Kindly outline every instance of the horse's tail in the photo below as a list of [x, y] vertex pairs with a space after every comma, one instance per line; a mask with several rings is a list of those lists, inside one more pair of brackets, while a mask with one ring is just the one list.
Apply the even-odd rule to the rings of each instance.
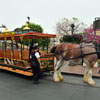
[[52, 53], [55, 53], [56, 47], [55, 45], [54, 47], [51, 47], [53, 48], [49, 51]]

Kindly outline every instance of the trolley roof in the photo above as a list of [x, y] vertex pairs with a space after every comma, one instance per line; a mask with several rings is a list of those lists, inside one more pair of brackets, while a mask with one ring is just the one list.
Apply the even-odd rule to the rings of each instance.
[[8, 32], [3, 34], [2, 32], [0, 35], [0, 40], [4, 40], [6, 37], [6, 40], [11, 40], [13, 36], [15, 40], [21, 38], [19, 37], [23, 37], [23, 39], [27, 39], [38, 38], [52, 38], [57, 36], [53, 34], [48, 34], [35, 32], [27, 32], [23, 34], [16, 34], [16, 32]]

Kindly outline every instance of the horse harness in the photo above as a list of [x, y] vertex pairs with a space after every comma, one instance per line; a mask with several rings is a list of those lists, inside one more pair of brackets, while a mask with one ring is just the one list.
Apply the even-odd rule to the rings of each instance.
[[[63, 59], [68, 61], [69, 60], [78, 59], [76, 58], [81, 58], [82, 59], [81, 63], [82, 65], [84, 61], [84, 57], [89, 55], [96, 54], [97, 54], [99, 60], [100, 58], [100, 46], [97, 42], [93, 42], [94, 46], [95, 47], [91, 47], [96, 49], [96, 52], [94, 52], [86, 54], [83, 53], [82, 48], [84, 48], [83, 45], [83, 43], [80, 43], [80, 55], [72, 58], [66, 58], [65, 55], [64, 57], [62, 53], [64, 52], [62, 49], [62, 45], [60, 45], [60, 47], [61, 51], [58, 53], [56, 53], [61, 55]], [[67, 49], [66, 51], [68, 51]], [[89, 45], [88, 46], [89, 48]]]
[[100, 44], [99, 44], [96, 42], [92, 43], [94, 44], [96, 51], [97, 57], [98, 55], [98, 59], [100, 59]]

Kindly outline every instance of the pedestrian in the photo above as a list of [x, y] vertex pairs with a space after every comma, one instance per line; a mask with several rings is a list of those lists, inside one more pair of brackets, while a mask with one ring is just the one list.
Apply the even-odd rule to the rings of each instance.
[[39, 80], [38, 82], [40, 74], [40, 53], [38, 51], [38, 45], [34, 45], [32, 49], [32, 51], [30, 55], [30, 61], [31, 61], [30, 65], [32, 69], [33, 77], [33, 83], [35, 84], [39, 84]]

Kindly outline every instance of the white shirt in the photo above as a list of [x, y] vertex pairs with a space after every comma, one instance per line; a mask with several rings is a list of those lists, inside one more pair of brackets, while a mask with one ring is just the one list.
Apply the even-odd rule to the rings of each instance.
[[39, 58], [40, 56], [39, 52], [36, 52], [35, 54], [36, 58]]
[[[36, 52], [35, 54], [36, 58], [39, 58], [40, 56], [39, 52]], [[32, 58], [31, 54], [30, 56], [30, 60]]]

